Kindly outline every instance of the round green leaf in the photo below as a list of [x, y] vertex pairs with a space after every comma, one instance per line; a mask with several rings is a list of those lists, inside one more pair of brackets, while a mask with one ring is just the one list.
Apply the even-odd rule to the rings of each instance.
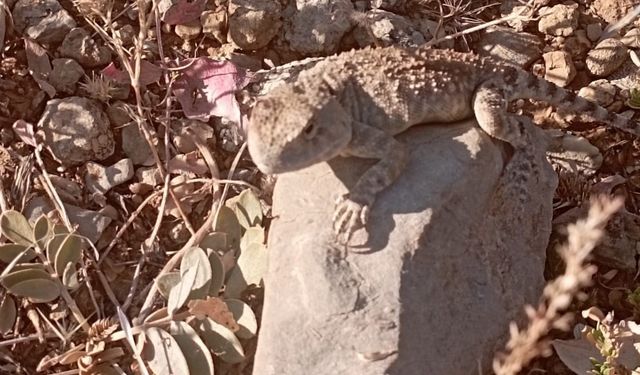
[[228, 241], [228, 235], [223, 232], [211, 232], [201, 241], [200, 246], [203, 249], [210, 249], [216, 251], [225, 251], [229, 248]]
[[183, 353], [175, 339], [167, 332], [158, 328], [153, 327], [145, 330], [145, 341], [141, 356], [146, 362], [155, 375], [163, 375], [190, 374], [187, 362]]
[[194, 283], [197, 276], [197, 269], [198, 268], [194, 267], [187, 270], [185, 274], [184, 274], [176, 285], [170, 291], [167, 303], [167, 307], [169, 314], [173, 315], [176, 311], [182, 307], [189, 297], [193, 289]]
[[238, 249], [240, 240], [242, 233], [242, 227], [239, 222], [233, 210], [226, 206], [222, 206], [218, 217], [217, 224], [213, 227], [213, 231], [218, 232], [223, 232], [227, 234], [228, 245], [234, 249]]
[[264, 228], [260, 227], [252, 227], [247, 229], [242, 237], [240, 244], [240, 249], [242, 251], [252, 244], [258, 244], [262, 245], [265, 240], [265, 235]]
[[14, 300], [11, 296], [5, 295], [0, 304], [0, 334], [5, 334], [12, 330], [17, 316], [17, 312]]
[[47, 243], [47, 248], [46, 252], [47, 258], [52, 265], [55, 265], [55, 260], [58, 253], [62, 245], [66, 238], [67, 233], [55, 233]]
[[14, 210], [9, 210], [3, 212], [0, 216], [0, 231], [3, 235], [14, 243], [30, 246], [35, 242], [33, 235], [33, 229], [26, 218], [19, 212]]
[[239, 194], [238, 196], [228, 200], [227, 205], [233, 209], [240, 225], [246, 229], [261, 224], [263, 216], [262, 211], [262, 207], [258, 198], [251, 189], [246, 189]]
[[150, 313], [148, 317], [144, 319], [145, 323], [147, 323], [163, 319], [168, 317], [168, 308], [164, 307]]
[[237, 323], [241, 328], [235, 332], [235, 335], [242, 339], [250, 339], [256, 335], [258, 327], [256, 317], [252, 310], [247, 304], [240, 300], [236, 299], [226, 299], [225, 302], [227, 305]]
[[221, 359], [226, 362], [232, 364], [244, 361], [245, 355], [242, 347], [238, 339], [231, 330], [207, 317], [200, 321], [197, 328], [208, 347]]
[[[11, 263], [18, 255], [29, 247], [24, 245], [19, 244], [12, 243], [0, 245], [0, 260], [7, 263]], [[35, 258], [37, 255], [34, 249], [32, 248], [25, 253], [21, 256], [19, 262], [27, 262]]]
[[221, 258], [214, 250], [207, 249], [208, 256], [212, 272], [212, 276], [210, 284], [209, 295], [216, 297], [219, 293], [224, 283], [225, 276], [225, 272], [224, 265]]
[[78, 279], [77, 270], [75, 264], [71, 262], [66, 264], [65, 268], [61, 276], [62, 284], [66, 287], [72, 290], [77, 289], [80, 285]]
[[252, 243], [241, 253], [236, 265], [232, 270], [226, 284], [225, 295], [230, 298], [239, 298], [248, 285], [254, 284], [261, 285], [264, 276], [267, 270], [267, 249], [263, 244]]
[[45, 215], [41, 215], [36, 221], [33, 228], [33, 233], [35, 241], [37, 242], [41, 249], [44, 249], [48, 240], [53, 234], [53, 226], [49, 220]]
[[186, 252], [181, 261], [180, 271], [182, 278], [189, 269], [194, 268], [197, 270], [194, 282], [188, 299], [201, 299], [206, 297], [209, 292], [209, 288], [212, 276], [212, 272], [210, 263], [206, 253], [201, 248], [193, 247]]
[[15, 270], [15, 266], [13, 271], [8, 274], [1, 277], [0, 282], [4, 287], [8, 289], [14, 285], [21, 282], [28, 280], [37, 279], [50, 279], [51, 277], [47, 272], [41, 269], [29, 268], [21, 270]]
[[168, 272], [159, 276], [156, 280], [157, 287], [161, 295], [166, 299], [168, 299], [171, 289], [179, 283], [181, 278], [179, 272]]
[[27, 297], [31, 302], [38, 303], [43, 303], [55, 300], [60, 294], [59, 284], [51, 279], [35, 278], [19, 282], [7, 288], [10, 293], [18, 296]]
[[188, 364], [190, 375], [214, 375], [214, 370], [213, 361], [209, 350], [205, 344], [190, 325], [181, 321], [171, 321], [169, 331], [180, 347]]
[[75, 234], [67, 234], [55, 255], [55, 271], [61, 276], [69, 263], [74, 265], [81, 260], [83, 251], [83, 238]]

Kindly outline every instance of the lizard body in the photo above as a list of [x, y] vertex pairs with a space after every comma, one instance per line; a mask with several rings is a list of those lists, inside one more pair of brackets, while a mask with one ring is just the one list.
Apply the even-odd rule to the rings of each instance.
[[252, 110], [248, 134], [248, 147], [253, 160], [263, 173], [281, 173], [301, 169], [340, 155], [380, 160], [364, 173], [348, 194], [339, 199], [334, 220], [336, 232], [346, 234], [347, 239], [354, 230], [365, 225], [369, 208], [373, 203], [377, 193], [393, 183], [403, 169], [406, 161], [406, 149], [392, 137], [417, 124], [455, 122], [475, 116], [481, 128], [491, 136], [509, 143], [516, 149], [527, 148], [528, 141], [520, 122], [506, 111], [508, 103], [517, 98], [537, 99], [571, 112], [585, 115], [592, 121], [607, 123], [638, 135], [635, 123], [523, 70], [501, 64], [491, 59], [468, 53], [421, 48], [384, 47], [354, 50], [327, 58], [300, 74], [293, 83], [281, 85], [260, 98]]

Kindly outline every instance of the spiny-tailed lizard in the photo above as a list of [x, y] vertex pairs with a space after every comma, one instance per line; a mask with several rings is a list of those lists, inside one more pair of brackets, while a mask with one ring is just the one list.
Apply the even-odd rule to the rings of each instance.
[[529, 141], [521, 122], [507, 112], [508, 103], [513, 99], [526, 98], [540, 100], [569, 111], [586, 115], [588, 120], [606, 123], [639, 135], [636, 123], [525, 71], [470, 53], [422, 48], [385, 47], [355, 50], [329, 57], [299, 75], [293, 83], [280, 85], [259, 99], [251, 113], [248, 134], [248, 148], [254, 162], [263, 173], [271, 174], [298, 170], [340, 155], [379, 160], [363, 174], [349, 193], [339, 198], [334, 217], [334, 228], [344, 243], [356, 229], [364, 226], [377, 193], [389, 186], [401, 174], [407, 159], [407, 149], [393, 136], [414, 125], [426, 123], [447, 123], [475, 117], [480, 127], [492, 137], [508, 142], [516, 149], [526, 149]]

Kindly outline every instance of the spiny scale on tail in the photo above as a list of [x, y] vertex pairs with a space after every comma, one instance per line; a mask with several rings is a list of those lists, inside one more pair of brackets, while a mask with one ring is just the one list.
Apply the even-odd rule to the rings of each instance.
[[636, 135], [640, 135], [637, 122], [614, 113], [591, 101], [585, 99], [572, 92], [543, 79], [537, 77], [526, 71], [510, 67], [502, 67], [502, 71], [504, 75], [504, 82], [508, 85], [504, 88], [506, 96], [511, 100], [523, 98], [524, 99], [533, 99], [542, 101], [572, 113], [579, 114], [586, 117], [587, 121], [598, 122], [616, 127]]

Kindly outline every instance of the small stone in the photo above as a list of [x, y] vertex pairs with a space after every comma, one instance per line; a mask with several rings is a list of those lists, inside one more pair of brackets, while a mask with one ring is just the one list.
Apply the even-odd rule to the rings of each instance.
[[610, 38], [602, 41], [593, 49], [588, 54], [585, 62], [588, 71], [595, 76], [600, 77], [604, 77], [609, 75], [621, 66], [627, 59], [627, 48], [625, 44], [614, 38]]
[[85, 72], [81, 65], [76, 62], [75, 60], [67, 58], [60, 58], [52, 60], [53, 69], [48, 78], [49, 82], [57, 91], [68, 94], [72, 94], [76, 91], [77, 82], [84, 76]]
[[[278, 1], [274, 0], [231, 0], [229, 4], [229, 26], [228, 37], [233, 44], [244, 50], [255, 50], [267, 46], [270, 41], [276, 36], [282, 25], [282, 7]], [[311, 25], [306, 24], [307, 31], [312, 29]], [[306, 12], [299, 12], [295, 14], [301, 14]]]
[[202, 31], [205, 36], [211, 37], [220, 43], [223, 44], [227, 42], [226, 32], [225, 27], [227, 19], [227, 14], [226, 9], [222, 8], [220, 10], [212, 11], [206, 11], [201, 15], [200, 20], [202, 27]]
[[578, 93], [578, 95], [586, 99], [599, 104], [601, 106], [606, 107], [613, 103], [616, 93], [616, 87], [610, 83], [605, 79], [601, 79], [592, 82], [586, 87], [581, 88]]
[[90, 162], [86, 164], [87, 172], [85, 176], [85, 184], [88, 190], [93, 193], [105, 194], [114, 187], [126, 182], [134, 176], [134, 169], [132, 161], [129, 159], [123, 159], [111, 166], [105, 167], [96, 163]]
[[175, 123], [174, 129], [175, 135], [173, 139], [174, 144], [179, 152], [185, 154], [198, 150], [195, 142], [196, 137], [201, 143], [205, 144], [210, 139], [214, 138], [213, 128], [206, 123], [196, 120], [185, 119]]
[[552, 51], [544, 54], [543, 57], [545, 64], [545, 79], [561, 87], [567, 86], [576, 75], [576, 69], [569, 53], [565, 51]]
[[191, 46], [190, 41], [200, 35], [202, 28], [201, 24], [197, 19], [186, 24], [181, 24], [175, 25], [175, 32], [184, 42], [183, 49], [190, 51], [192, 47]]
[[132, 124], [122, 128], [122, 148], [128, 158], [130, 158], [135, 165], [144, 165], [148, 166], [154, 164], [154, 159], [150, 148], [147, 142], [140, 132], [137, 124]]
[[73, 58], [85, 67], [92, 68], [108, 64], [111, 60], [111, 53], [109, 49], [93, 40], [89, 32], [80, 26], [71, 30], [62, 43], [59, 51], [62, 56]]
[[15, 5], [13, 9], [13, 20], [16, 30], [35, 40], [40, 43], [58, 43], [62, 41], [72, 28], [76, 27], [76, 22], [60, 4], [57, 0], [19, 0]]
[[366, 20], [356, 27], [353, 32], [353, 36], [360, 47], [372, 45], [378, 45], [382, 46], [397, 45], [408, 47], [415, 47], [426, 42], [425, 38], [420, 32], [413, 22], [406, 18], [384, 10], [376, 9], [368, 12], [365, 15]]
[[633, 8], [638, 5], [637, 0], [594, 0], [588, 2], [593, 12], [603, 19], [608, 24], [614, 24], [632, 11]]
[[599, 23], [593, 23], [588, 25], [587, 26], [586, 28], [587, 36], [593, 43], [599, 39], [603, 32], [602, 27]]
[[124, 46], [129, 46], [133, 45], [134, 38], [136, 34], [136, 33], [132, 25], [126, 24], [119, 28], [116, 32], [117, 34], [120, 38]]
[[79, 204], [82, 202], [83, 195], [83, 191], [79, 184], [74, 181], [70, 180], [66, 178], [55, 175], [52, 175], [49, 177], [56, 191], [64, 202]]
[[563, 4], [559, 4], [547, 9], [545, 13], [540, 9], [541, 15], [538, 25], [538, 30], [543, 33], [550, 35], [561, 36], [568, 36], [574, 33], [578, 26], [579, 15], [578, 4], [572, 2], [568, 2]]
[[132, 121], [128, 111], [126, 110], [127, 104], [121, 101], [116, 101], [107, 108], [106, 112], [113, 127], [120, 127], [125, 125]]
[[162, 177], [157, 167], [142, 167], [136, 170], [136, 177], [139, 182], [151, 186], [156, 186], [162, 183], [163, 181]]
[[478, 44], [479, 52], [485, 55], [488, 55], [507, 64], [522, 68], [527, 67], [535, 61], [540, 58], [541, 54], [542, 41], [535, 35], [523, 32], [516, 32], [509, 28], [503, 27], [489, 27], [486, 32], [482, 34]]
[[98, 102], [87, 98], [74, 96], [62, 99], [53, 99], [48, 101], [43, 114], [38, 124], [39, 132], [43, 135], [44, 143], [55, 159], [65, 166], [76, 165], [92, 160], [102, 160], [112, 155], [115, 147], [113, 136], [108, 118]]

